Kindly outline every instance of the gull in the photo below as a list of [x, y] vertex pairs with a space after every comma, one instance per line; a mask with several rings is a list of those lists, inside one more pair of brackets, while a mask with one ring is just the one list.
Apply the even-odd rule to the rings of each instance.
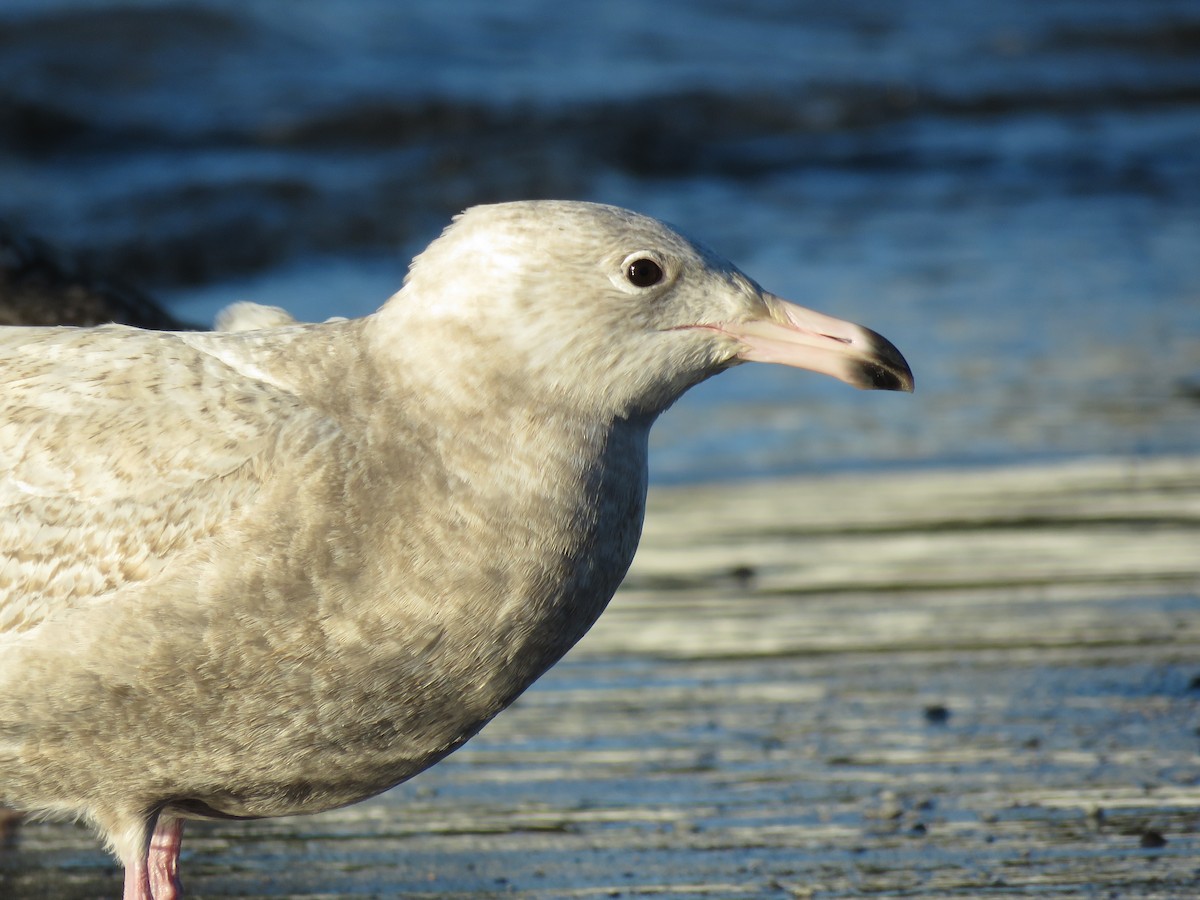
[[306, 325], [274, 313], [260, 326], [222, 333], [166, 333], [127, 328], [0, 328], [0, 801], [34, 814], [88, 821], [125, 868], [124, 900], [171, 900], [181, 895], [178, 860], [184, 820], [312, 814], [372, 797], [434, 764], [478, 732], [586, 634], [616, 590], [638, 546], [647, 488], [647, 440], [652, 423], [691, 386], [744, 361], [778, 363], [823, 373], [864, 389], [912, 390], [912, 371], [893, 345], [872, 331], [779, 299], [709, 250], [656, 220], [614, 207], [559, 200], [475, 206], [458, 217], [412, 264], [401, 290], [373, 315]]

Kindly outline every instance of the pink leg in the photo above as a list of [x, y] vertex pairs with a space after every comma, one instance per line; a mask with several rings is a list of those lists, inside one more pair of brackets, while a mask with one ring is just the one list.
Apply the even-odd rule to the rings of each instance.
[[182, 889], [178, 875], [178, 861], [182, 837], [182, 819], [159, 819], [151, 838], [147, 857], [126, 866], [123, 900], [182, 900]]
[[134, 864], [125, 866], [125, 876], [122, 900], [154, 900], [150, 887], [145, 860], [140, 860]]
[[154, 900], [181, 900], [183, 893], [178, 873], [178, 866], [182, 840], [183, 820], [175, 818], [160, 818], [157, 824], [151, 840], [147, 864], [149, 881]]

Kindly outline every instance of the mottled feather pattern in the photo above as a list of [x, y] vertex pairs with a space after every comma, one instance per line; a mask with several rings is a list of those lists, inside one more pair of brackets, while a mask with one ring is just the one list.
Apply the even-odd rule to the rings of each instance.
[[[250, 463], [269, 447], [275, 433], [297, 405], [294, 397], [248, 380], [231, 380], [228, 365], [185, 344], [178, 336], [113, 326], [95, 330], [19, 329], [0, 331], [0, 509], [0, 633], [32, 629], [49, 614], [83, 602], [98, 602], [125, 584], [151, 578], [196, 542], [208, 537], [257, 491], [258, 472]], [[147, 379], [145, 360], [156, 360]], [[128, 376], [135, 367], [144, 377]]]

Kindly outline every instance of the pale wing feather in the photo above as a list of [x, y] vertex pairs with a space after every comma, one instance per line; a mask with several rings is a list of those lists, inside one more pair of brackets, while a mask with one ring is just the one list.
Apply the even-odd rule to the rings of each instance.
[[193, 346], [182, 336], [111, 326], [97, 330], [0, 328], [0, 634], [27, 631], [57, 611], [98, 600], [130, 583], [152, 578], [188, 549], [211, 535], [255, 495], [280, 423], [306, 412], [302, 404], [287, 392], [234, 370], [227, 362]]

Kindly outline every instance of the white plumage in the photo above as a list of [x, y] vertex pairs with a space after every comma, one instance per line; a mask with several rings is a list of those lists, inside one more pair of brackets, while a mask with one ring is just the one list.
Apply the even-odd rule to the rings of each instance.
[[869, 331], [786, 304], [707, 251], [653, 220], [607, 206], [536, 201], [470, 209], [414, 263], [403, 290], [372, 317], [313, 325], [283, 324], [286, 314], [254, 319], [238, 333], [156, 333], [115, 326], [93, 329], [0, 329], [0, 800], [34, 812], [83, 817], [96, 826], [126, 867], [126, 898], [175, 897], [180, 822], [187, 817], [284, 815], [325, 809], [374, 795], [432, 764], [471, 736], [586, 633], [622, 579], [638, 541], [645, 494], [647, 432], [655, 417], [691, 385], [747, 358], [813, 368], [866, 388], [912, 389], [907, 365], [891, 345]]

